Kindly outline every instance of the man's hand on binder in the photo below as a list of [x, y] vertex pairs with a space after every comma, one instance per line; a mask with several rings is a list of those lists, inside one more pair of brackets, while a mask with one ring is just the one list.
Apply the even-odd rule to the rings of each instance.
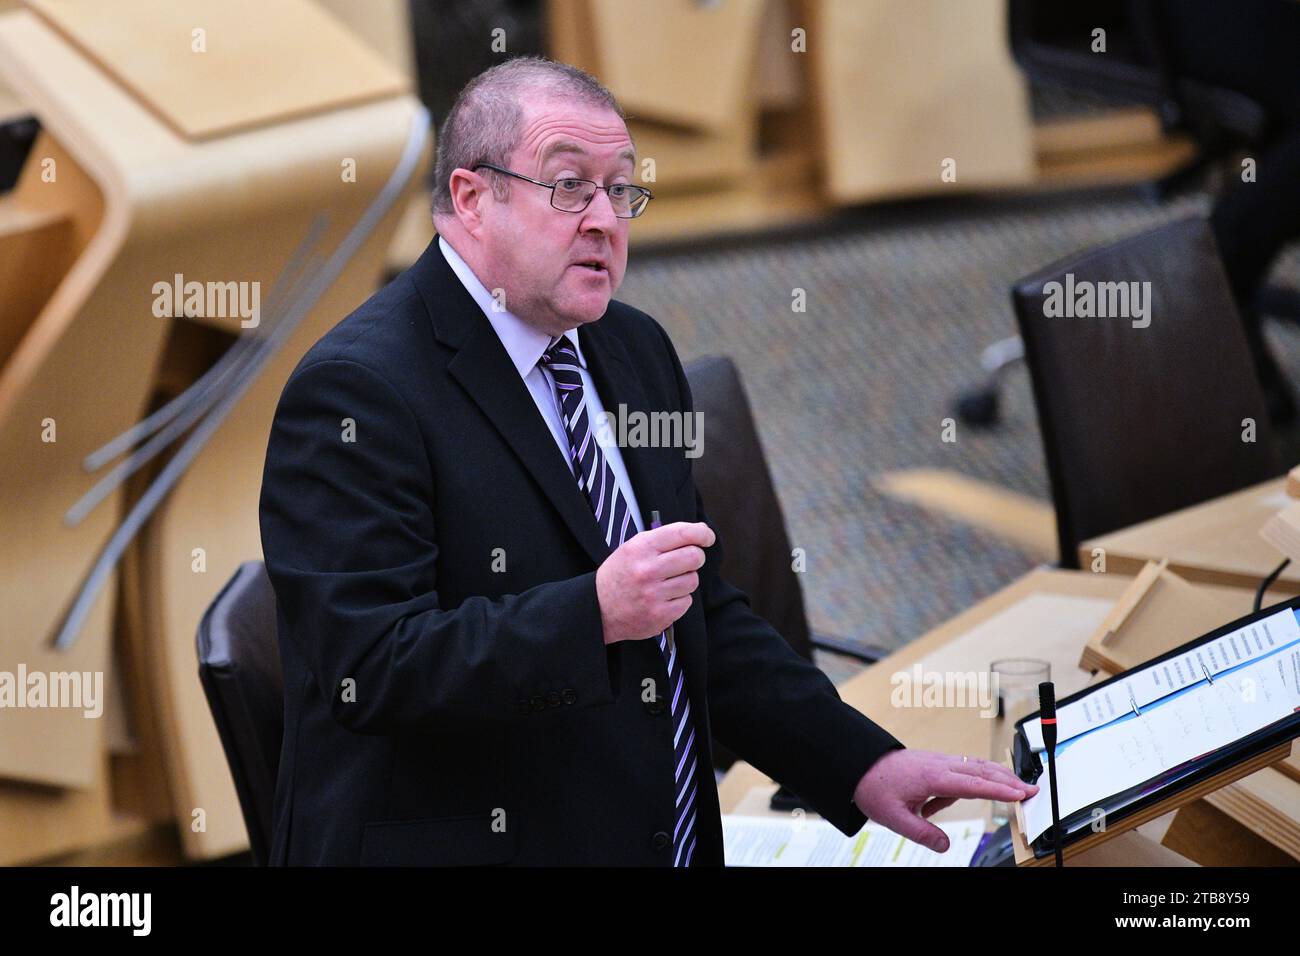
[[992, 761], [933, 752], [901, 749], [888, 752], [876, 761], [858, 783], [854, 793], [854, 803], [868, 818], [913, 841], [942, 854], [949, 848], [949, 839], [941, 829], [927, 821], [930, 816], [963, 798], [1017, 802], [1035, 794], [1039, 787], [1021, 780], [1010, 770]]

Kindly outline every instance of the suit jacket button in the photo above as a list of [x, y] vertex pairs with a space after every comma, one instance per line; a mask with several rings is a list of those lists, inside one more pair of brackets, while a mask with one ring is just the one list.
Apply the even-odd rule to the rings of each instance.
[[663, 831], [659, 831], [654, 834], [652, 838], [652, 846], [657, 851], [663, 850], [671, 845], [671, 839], [668, 833]]
[[546, 705], [545, 700], [542, 695], [534, 695], [530, 701], [531, 707], [534, 712], [539, 712], [545, 709]]
[[559, 707], [561, 704], [561, 700], [560, 691], [552, 690], [547, 693], [546, 697], [547, 707], [552, 708]]
[[572, 688], [565, 688], [561, 693], [563, 703], [566, 705], [571, 706], [576, 703], [576, 691]]

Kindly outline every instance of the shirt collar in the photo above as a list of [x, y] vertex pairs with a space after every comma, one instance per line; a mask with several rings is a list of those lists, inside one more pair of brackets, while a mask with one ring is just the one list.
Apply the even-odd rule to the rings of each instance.
[[[526, 378], [536, 366], [553, 341], [552, 337], [530, 325], [508, 310], [498, 310], [497, 302], [454, 248], [443, 237], [438, 236], [439, 248], [453, 271], [486, 316], [506, 350], [521, 378]], [[586, 361], [579, 342], [576, 328], [563, 333], [574, 347], [581, 367], [586, 369]]]

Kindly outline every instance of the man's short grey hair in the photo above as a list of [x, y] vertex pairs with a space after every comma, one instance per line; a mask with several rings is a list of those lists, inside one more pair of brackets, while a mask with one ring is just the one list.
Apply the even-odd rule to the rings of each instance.
[[[515, 57], [486, 70], [470, 80], [458, 95], [439, 132], [434, 173], [433, 213], [449, 215], [454, 212], [449, 183], [452, 172], [458, 168], [471, 169], [482, 162], [506, 167], [512, 152], [517, 148], [522, 134], [523, 106], [526, 100], [538, 96], [554, 95], [578, 100], [592, 106], [608, 108], [625, 120], [626, 116], [611, 92], [590, 74], [576, 67], [540, 57]], [[502, 202], [508, 197], [509, 177], [491, 175], [493, 194]]]

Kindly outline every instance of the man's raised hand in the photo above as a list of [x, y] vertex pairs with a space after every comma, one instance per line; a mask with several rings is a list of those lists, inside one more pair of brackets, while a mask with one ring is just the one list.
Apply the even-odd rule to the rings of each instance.
[[597, 570], [596, 583], [606, 644], [627, 640], [641, 640], [657, 635], [682, 616], [690, 606], [692, 594], [699, 585], [698, 569], [704, 565], [705, 549], [715, 542], [715, 534], [706, 523], [676, 522], [636, 534], [611, 553]]

